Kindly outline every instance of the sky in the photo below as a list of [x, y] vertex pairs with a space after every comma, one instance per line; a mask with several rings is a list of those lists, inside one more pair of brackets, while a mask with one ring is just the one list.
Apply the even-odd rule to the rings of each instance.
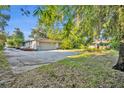
[[[11, 35], [15, 28], [20, 28], [20, 29], [24, 34], [26, 40], [29, 39], [29, 35], [31, 34], [32, 28], [33, 28], [37, 27], [37, 23], [38, 23], [37, 17], [33, 16], [33, 12], [36, 8], [38, 6], [31, 6], [33, 5], [27, 6], [26, 5], [20, 6], [22, 5], [14, 6], [14, 5], [10, 7], [10, 9], [9, 13], [11, 18], [10, 19], [8, 22], [8, 25], [5, 29], [7, 33], [8, 31], [10, 35]], [[22, 13], [20, 9], [22, 8], [30, 11], [32, 13], [28, 16], [24, 15], [22, 15]]]

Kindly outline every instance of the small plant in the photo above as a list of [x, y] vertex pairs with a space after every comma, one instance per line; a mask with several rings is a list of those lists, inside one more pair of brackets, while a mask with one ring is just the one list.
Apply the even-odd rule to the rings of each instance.
[[4, 45], [1, 43], [0, 44], [0, 51], [3, 50]]
[[61, 44], [60, 47], [63, 49], [72, 49], [73, 48], [73, 44], [72, 44], [71, 40], [67, 39], [67, 40], [64, 39]]

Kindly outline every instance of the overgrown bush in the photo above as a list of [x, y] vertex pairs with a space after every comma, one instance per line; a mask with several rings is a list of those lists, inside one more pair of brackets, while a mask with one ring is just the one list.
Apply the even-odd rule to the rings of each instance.
[[113, 39], [110, 43], [111, 48], [114, 49], [119, 49], [120, 42], [118, 41], [114, 41]]
[[0, 45], [0, 51], [3, 50], [4, 46], [1, 42]]
[[82, 44], [80, 44], [79, 49], [85, 49], [87, 47]]
[[72, 44], [71, 40], [67, 39], [64, 39], [60, 45], [61, 48], [64, 49], [72, 49], [73, 47], [73, 42]]

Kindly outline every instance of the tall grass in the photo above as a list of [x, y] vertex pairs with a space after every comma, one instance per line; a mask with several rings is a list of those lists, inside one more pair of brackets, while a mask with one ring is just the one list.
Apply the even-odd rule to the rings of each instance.
[[9, 65], [5, 56], [2, 50], [0, 50], [0, 70], [5, 70], [9, 69]]

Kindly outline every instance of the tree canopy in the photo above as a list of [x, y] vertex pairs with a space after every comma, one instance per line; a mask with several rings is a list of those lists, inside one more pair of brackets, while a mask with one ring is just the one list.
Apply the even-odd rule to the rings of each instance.
[[67, 40], [68, 44], [70, 41], [71, 47], [69, 48], [79, 48], [82, 44], [86, 46], [90, 44], [96, 39], [100, 39], [101, 35], [106, 39], [112, 39], [110, 40], [118, 43], [121, 40], [124, 33], [123, 31], [124, 27], [124, 11], [123, 6], [94, 6], [96, 5], [90, 6], [73, 6], [69, 5], [71, 6], [41, 6], [37, 8], [34, 12], [34, 16], [38, 16], [39, 21], [39, 25], [38, 27], [42, 28], [47, 33], [47, 37], [53, 39], [58, 39], [63, 41], [63, 45]]
[[14, 47], [19, 48], [22, 44], [24, 41], [24, 36], [23, 32], [20, 32], [22, 31], [18, 28], [15, 28], [15, 32], [14, 30], [12, 35], [7, 37], [7, 43], [10, 47]]
[[7, 26], [7, 21], [9, 21], [10, 17], [10, 15], [6, 13], [2, 12], [5, 11], [9, 11], [9, 7], [11, 6], [7, 6], [1, 5], [0, 8], [0, 31], [4, 31], [4, 27]]
[[9, 21], [10, 17], [10, 15], [3, 12], [4, 11], [9, 11], [9, 6], [5, 6], [1, 5], [0, 8], [0, 51], [2, 49], [4, 45], [6, 40], [6, 36], [5, 29], [4, 30], [5, 26], [9, 25], [6, 23]]

